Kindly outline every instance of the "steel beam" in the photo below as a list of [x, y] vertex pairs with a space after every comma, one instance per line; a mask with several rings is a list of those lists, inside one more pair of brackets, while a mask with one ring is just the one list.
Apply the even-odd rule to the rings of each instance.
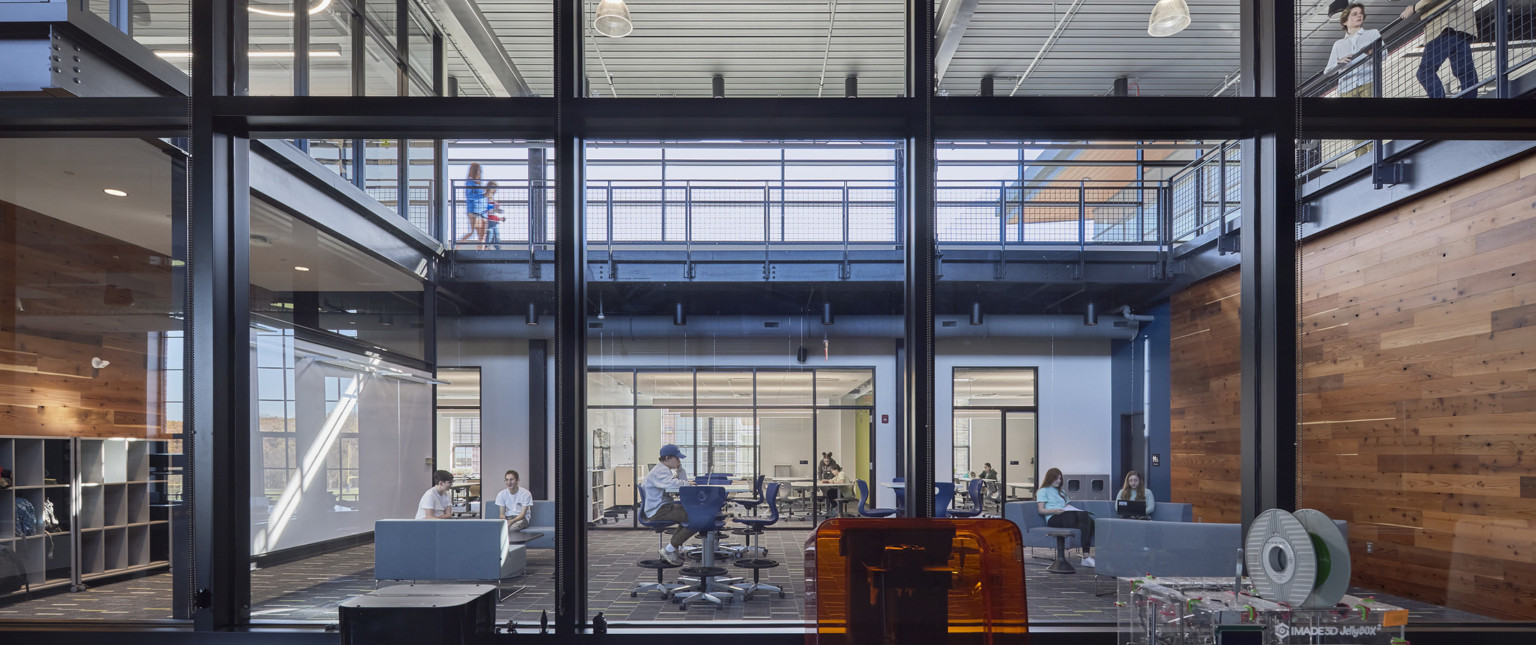
[[[1536, 112], [1527, 100], [1473, 100], [1447, 101], [1416, 98], [1354, 99], [1343, 101], [1326, 98], [1301, 98], [1302, 130], [1307, 138], [1477, 140], [1526, 140], [1536, 131]], [[1371, 119], [1359, 119], [1360, 114], [1372, 114]]]

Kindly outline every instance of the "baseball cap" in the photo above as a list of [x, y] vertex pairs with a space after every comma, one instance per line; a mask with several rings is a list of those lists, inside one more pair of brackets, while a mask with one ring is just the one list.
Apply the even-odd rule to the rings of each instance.
[[686, 457], [675, 444], [667, 444], [662, 446], [659, 452], [659, 457], [677, 457], [681, 459]]

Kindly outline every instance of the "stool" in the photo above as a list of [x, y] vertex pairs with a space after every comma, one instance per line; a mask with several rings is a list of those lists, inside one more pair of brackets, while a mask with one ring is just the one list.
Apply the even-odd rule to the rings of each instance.
[[700, 600], [713, 603], [717, 606], [721, 606], [731, 598], [732, 594], [715, 591], [708, 591], [712, 579], [726, 574], [727, 570], [721, 567], [711, 566], [692, 566], [681, 569], [680, 573], [698, 579], [698, 585], [697, 590], [684, 593], [677, 593], [673, 599], [680, 604], [682, 608], [686, 609], [689, 603], [695, 600]]
[[637, 584], [631, 591], [631, 598], [636, 597], [638, 592], [658, 591], [663, 593], [664, 598], [671, 598], [674, 592], [687, 586], [683, 584], [671, 583], [666, 583], [663, 578], [663, 570], [680, 567], [682, 565], [675, 565], [661, 559], [648, 559], [637, 562], [637, 566], [644, 568], [656, 570], [656, 582], [648, 582]]
[[[753, 554], [757, 554], [756, 557], [767, 557], [767, 551], [766, 547], [761, 546], [759, 536], [763, 533], [762, 529], [755, 526], [743, 528], [739, 528], [732, 531], [734, 535], [744, 536], [747, 545], [740, 550], [741, 555]], [[758, 541], [754, 545], [754, 539]]]
[[786, 597], [781, 587], [760, 582], [760, 570], [779, 567], [779, 561], [763, 558], [740, 559], [735, 563], [736, 567], [749, 569], [753, 570], [753, 579], [751, 583], [736, 586], [735, 588], [741, 591], [744, 600], [749, 599], [754, 592], [761, 589], [776, 592], [780, 598]]
[[1057, 540], [1055, 561], [1047, 568], [1048, 572], [1063, 574], [1075, 574], [1075, 569], [1068, 562], [1066, 556], [1066, 538], [1075, 536], [1075, 531], [1064, 529], [1043, 531], [1047, 535], [1053, 537]]

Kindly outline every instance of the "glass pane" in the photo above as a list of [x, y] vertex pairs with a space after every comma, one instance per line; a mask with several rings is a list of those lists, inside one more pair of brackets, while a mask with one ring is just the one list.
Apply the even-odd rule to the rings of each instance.
[[[0, 401], [7, 417], [0, 436], [0, 554], [0, 579], [11, 584], [0, 597], [0, 620], [28, 620], [45, 615], [50, 622], [92, 619], [74, 603], [129, 596], [118, 621], [162, 621], [184, 618], [172, 590], [173, 569], [180, 561], [170, 546], [186, 531], [191, 509], [183, 505], [182, 444], [185, 419], [182, 354], [187, 351], [186, 292], [183, 197], [187, 191], [179, 161], [159, 139], [73, 138], [0, 138], [0, 258]], [[68, 594], [81, 579], [90, 580], [90, 593]]]
[[251, 199], [251, 261], [253, 281], [251, 288], [252, 315], [261, 321], [306, 326], [364, 343], [363, 347], [389, 350], [415, 359], [424, 356], [421, 298], [423, 289], [420, 279], [296, 218], [262, 198]]
[[394, 139], [366, 139], [364, 143], [364, 188], [367, 193], [385, 207], [401, 213], [399, 194], [400, 148], [401, 141]]
[[419, 78], [428, 81], [433, 78], [434, 65], [433, 30], [428, 20], [421, 15], [414, 5], [409, 5], [413, 8], [409, 13], [408, 30], [408, 61], [411, 71]]
[[363, 3], [368, 28], [377, 35], [381, 42], [389, 44], [389, 49], [393, 50], [398, 30], [398, 18], [396, 10], [396, 3], [388, 0], [368, 0]]
[[637, 385], [635, 393], [635, 400], [637, 405], [677, 406], [691, 406], [693, 402], [694, 377], [692, 372], [652, 372], [642, 371], [637, 376]]
[[1007, 500], [1033, 499], [1033, 486], [1038, 481], [1036, 472], [1037, 438], [1036, 414], [1032, 412], [1010, 412], [1005, 415], [1005, 432], [1000, 461], [983, 462], [981, 474], [993, 469], [997, 471], [996, 479], [1006, 485]]
[[347, 139], [309, 139], [308, 143], [310, 156], [345, 179], [350, 181], [355, 171], [355, 165], [353, 140]]
[[587, 386], [588, 406], [597, 406], [614, 405], [627, 406], [634, 404], [634, 375], [630, 372], [589, 372]]
[[[1241, 65], [1240, 3], [1234, 2], [1178, 2], [1113, 5], [1086, 3], [979, 3], [971, 13], [953, 9], [940, 17], [935, 70], [938, 91], [941, 96], [1212, 96], [1236, 96], [1242, 87], [1238, 75]], [[1153, 32], [1153, 17], [1170, 16], [1169, 27]], [[1189, 56], [1188, 44], [1199, 43], [1201, 56]]]
[[[365, 96], [399, 96], [399, 67], [392, 48], [381, 44], [372, 37], [366, 40], [363, 64], [365, 69]], [[371, 8], [375, 3], [369, 3]]]
[[313, 96], [351, 96], [355, 94], [353, 83], [353, 51], [352, 14], [344, 2], [336, 2], [324, 11], [309, 15], [310, 39], [309, 64], [310, 79], [309, 94]]
[[[899, 424], [890, 421], [897, 400], [892, 338], [869, 337], [868, 320], [880, 321], [875, 329], [899, 329], [901, 290], [894, 282], [842, 282], [835, 266], [823, 265], [803, 282], [762, 281], [762, 256], [719, 255], [684, 284], [652, 272], [682, 271], [689, 256], [689, 239], [768, 248], [776, 258], [810, 261], [826, 251], [806, 241], [844, 242], [889, 264], [899, 233], [894, 199], [901, 147], [893, 142], [663, 142], [593, 141], [586, 149], [586, 249], [596, 269], [588, 275], [588, 420], [595, 443], [598, 423], [611, 442], [621, 442], [628, 385], [616, 370], [634, 371], [634, 473], [624, 470], [623, 451], [588, 456], [589, 477], [623, 484], [639, 479], [640, 508], [610, 519], [623, 494], [589, 493], [588, 512], [605, 514], [588, 534], [588, 552], [595, 555], [588, 567], [590, 609], [614, 621], [767, 621], [799, 626], [804, 617], [801, 551], [809, 530], [830, 514], [857, 514], [856, 479], [866, 479], [872, 506], [893, 507], [897, 490], [888, 484], [901, 475]], [[759, 540], [780, 565], [760, 572], [762, 582], [783, 587], [785, 602], [732, 602], [717, 610], [669, 602], [660, 593], [633, 586], [655, 575], [634, 563], [703, 541], [686, 530], [660, 536], [660, 554], [647, 521], [712, 516], [727, 507], [681, 510], [698, 497], [670, 495], [673, 460], [660, 452], [671, 443], [683, 454], [676, 462], [686, 480], [712, 474], [735, 514], [730, 527], [773, 518]], [[823, 469], [823, 458], [848, 470]]]
[[715, 97], [711, 78], [721, 78], [725, 97], [847, 97], [847, 79], [855, 79], [853, 96], [904, 96], [905, 3], [894, 0], [875, 0], [856, 4], [720, 3], [703, 12], [687, 5], [628, 3], [625, 21], [598, 14], [599, 2], [585, 2], [585, 69], [603, 71], [591, 77], [591, 94], [602, 97]]
[[761, 406], [791, 405], [796, 406], [810, 406], [813, 398], [813, 384], [814, 374], [809, 372], [793, 372], [759, 371], [756, 375], [756, 403]]
[[874, 371], [867, 369], [819, 369], [815, 371], [816, 387], [816, 404], [825, 406], [868, 405], [873, 401], [874, 387]]
[[696, 397], [698, 406], [708, 406], [731, 405], [736, 406], [753, 404], [754, 380], [752, 372], [724, 372], [702, 371], [697, 374], [696, 385]]
[[992, 369], [980, 368], [956, 368], [954, 372], [954, 406], [1035, 406], [1035, 370]]
[[248, 94], [254, 96], [292, 96], [294, 91], [293, 68], [294, 63], [295, 41], [291, 3], [286, 3], [285, 8], [288, 15], [272, 15], [276, 12], [261, 13], [254, 11], [249, 12], [249, 56], [248, 61], [249, 81]]
[[436, 180], [436, 151], [435, 142], [431, 140], [411, 140], [407, 142], [408, 163], [406, 171], [408, 180], [406, 209], [397, 211], [404, 215], [410, 223], [428, 234], [434, 233], [433, 224], [436, 220], [433, 199], [433, 187]]

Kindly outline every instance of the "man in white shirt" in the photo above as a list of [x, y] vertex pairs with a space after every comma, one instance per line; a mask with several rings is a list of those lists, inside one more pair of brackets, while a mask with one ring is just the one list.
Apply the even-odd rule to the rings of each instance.
[[533, 502], [530, 492], [526, 489], [521, 489], [519, 485], [520, 479], [516, 470], [507, 470], [504, 476], [505, 489], [499, 492], [495, 501], [508, 525], [509, 531], [522, 531], [529, 526], [531, 519], [531, 506]]
[[642, 514], [648, 521], [673, 521], [679, 525], [669, 543], [659, 551], [662, 558], [671, 564], [681, 564], [682, 560], [678, 549], [696, 533], [686, 528], [688, 516], [681, 504], [666, 498], [667, 489], [689, 485], [680, 463], [685, 456], [675, 444], [666, 444], [659, 450], [659, 463], [647, 474], [642, 484]]
[[451, 507], [452, 501], [449, 492], [454, 480], [453, 474], [444, 470], [436, 470], [434, 476], [434, 486], [426, 491], [419, 502], [415, 519], [448, 519], [452, 518]]

